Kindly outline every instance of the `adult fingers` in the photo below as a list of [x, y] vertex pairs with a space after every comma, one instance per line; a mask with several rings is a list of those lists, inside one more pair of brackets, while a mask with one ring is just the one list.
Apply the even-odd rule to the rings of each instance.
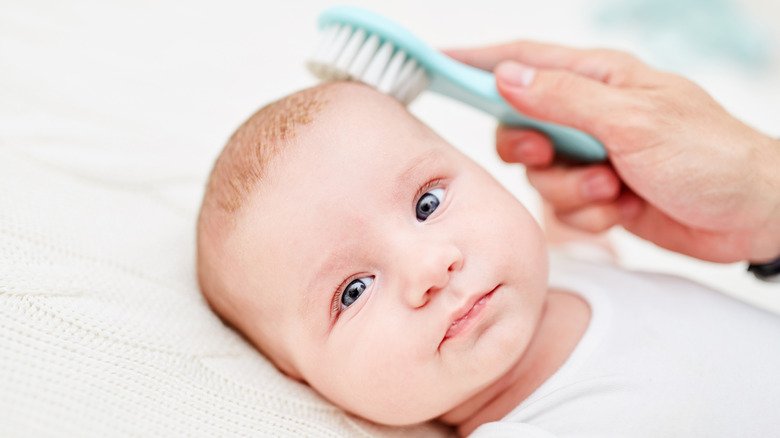
[[599, 233], [607, 230], [619, 222], [619, 212], [617, 207], [612, 203], [601, 205], [591, 205], [587, 207], [567, 213], [555, 213], [558, 220], [571, 227], [584, 231], [592, 233]]
[[605, 142], [616, 121], [630, 109], [639, 106], [634, 100], [634, 95], [580, 75], [561, 70], [536, 69], [513, 61], [504, 61], [495, 68], [496, 84], [499, 92], [508, 103], [522, 113], [534, 118], [573, 127], [589, 133]]
[[556, 212], [556, 217], [563, 223], [580, 230], [593, 233], [603, 232], [620, 223], [628, 217], [633, 217], [640, 208], [644, 201], [629, 190], [624, 190], [616, 200], [609, 202], [593, 203], [569, 212]]
[[499, 125], [496, 131], [496, 145], [497, 151], [502, 160], [508, 163], [519, 163], [529, 166], [544, 167], [548, 166], [552, 163], [554, 156], [554, 150], [551, 141], [544, 135], [534, 130], [520, 129]]
[[484, 70], [493, 70], [501, 61], [512, 60], [538, 68], [555, 69], [562, 69], [589, 77], [594, 80], [616, 86], [650, 85], [660, 80], [660, 73], [647, 66], [634, 56], [622, 51], [610, 49], [584, 49], [531, 41], [518, 41], [483, 47], [444, 50], [445, 54], [462, 62]]
[[545, 200], [549, 202], [557, 213], [566, 213], [587, 206], [596, 202], [605, 202], [615, 200], [620, 193], [621, 185], [620, 180], [612, 168], [604, 164], [570, 167], [559, 165], [541, 169], [530, 167], [526, 169], [526, 175], [530, 183], [540, 194]]

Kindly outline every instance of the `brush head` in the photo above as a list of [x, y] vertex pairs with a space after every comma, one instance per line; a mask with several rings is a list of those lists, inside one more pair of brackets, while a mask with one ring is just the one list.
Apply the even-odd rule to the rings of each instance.
[[321, 41], [307, 62], [307, 66], [315, 75], [324, 80], [345, 79], [361, 81], [394, 98], [406, 105], [425, 89], [456, 99], [495, 116], [504, 124], [535, 130], [549, 137], [557, 152], [580, 161], [597, 162], [605, 160], [607, 151], [599, 141], [585, 132], [566, 126], [558, 125], [531, 118], [519, 112], [502, 98], [496, 87], [495, 78], [492, 73], [456, 61], [430, 46], [402, 27], [382, 16], [363, 9], [350, 6], [336, 6], [326, 10], [318, 17], [319, 27], [322, 32]]
[[323, 80], [354, 80], [366, 83], [383, 93], [390, 95], [406, 105], [428, 87], [429, 77], [419, 63], [396, 45], [390, 39], [357, 24], [337, 23], [330, 23], [321, 28], [321, 36], [319, 44], [305, 64], [314, 75]]

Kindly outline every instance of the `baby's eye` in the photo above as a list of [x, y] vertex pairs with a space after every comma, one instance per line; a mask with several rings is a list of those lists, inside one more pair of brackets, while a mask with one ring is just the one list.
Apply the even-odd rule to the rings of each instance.
[[419, 221], [425, 221], [436, 209], [443, 200], [444, 193], [444, 189], [440, 188], [435, 188], [437, 189], [430, 190], [421, 196], [416, 207], [416, 216]]
[[341, 298], [341, 302], [344, 307], [348, 307], [356, 301], [365, 290], [373, 281], [373, 277], [363, 277], [354, 280], [349, 283], [342, 293]]

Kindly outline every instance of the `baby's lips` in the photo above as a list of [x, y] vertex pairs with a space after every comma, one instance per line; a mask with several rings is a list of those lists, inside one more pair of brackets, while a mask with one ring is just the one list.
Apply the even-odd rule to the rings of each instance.
[[457, 312], [453, 312], [447, 320], [448, 325], [439, 346], [448, 339], [456, 335], [462, 331], [471, 318], [477, 315], [472, 313], [476, 309], [478, 312], [484, 304], [486, 304], [492, 295], [501, 285], [501, 283], [486, 292], [475, 294], [460, 307]]

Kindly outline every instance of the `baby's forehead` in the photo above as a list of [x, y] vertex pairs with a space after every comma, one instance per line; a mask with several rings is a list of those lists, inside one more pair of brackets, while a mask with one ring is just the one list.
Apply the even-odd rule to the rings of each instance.
[[431, 148], [444, 149], [454, 149], [451, 145], [438, 136], [433, 130], [419, 120], [395, 99], [366, 86], [346, 83], [335, 89], [318, 118], [300, 139], [308, 146], [313, 143], [328, 149], [337, 149], [346, 156], [358, 161], [364, 151], [375, 154], [374, 160], [395, 162], [399, 160], [399, 155], [410, 156]]
[[333, 104], [343, 104], [360, 108], [363, 111], [374, 111], [381, 110], [387, 107], [392, 107], [405, 111], [405, 107], [394, 98], [378, 91], [369, 85], [360, 82], [346, 81], [337, 81], [324, 84], [320, 86], [323, 92], [329, 97], [328, 101]]

